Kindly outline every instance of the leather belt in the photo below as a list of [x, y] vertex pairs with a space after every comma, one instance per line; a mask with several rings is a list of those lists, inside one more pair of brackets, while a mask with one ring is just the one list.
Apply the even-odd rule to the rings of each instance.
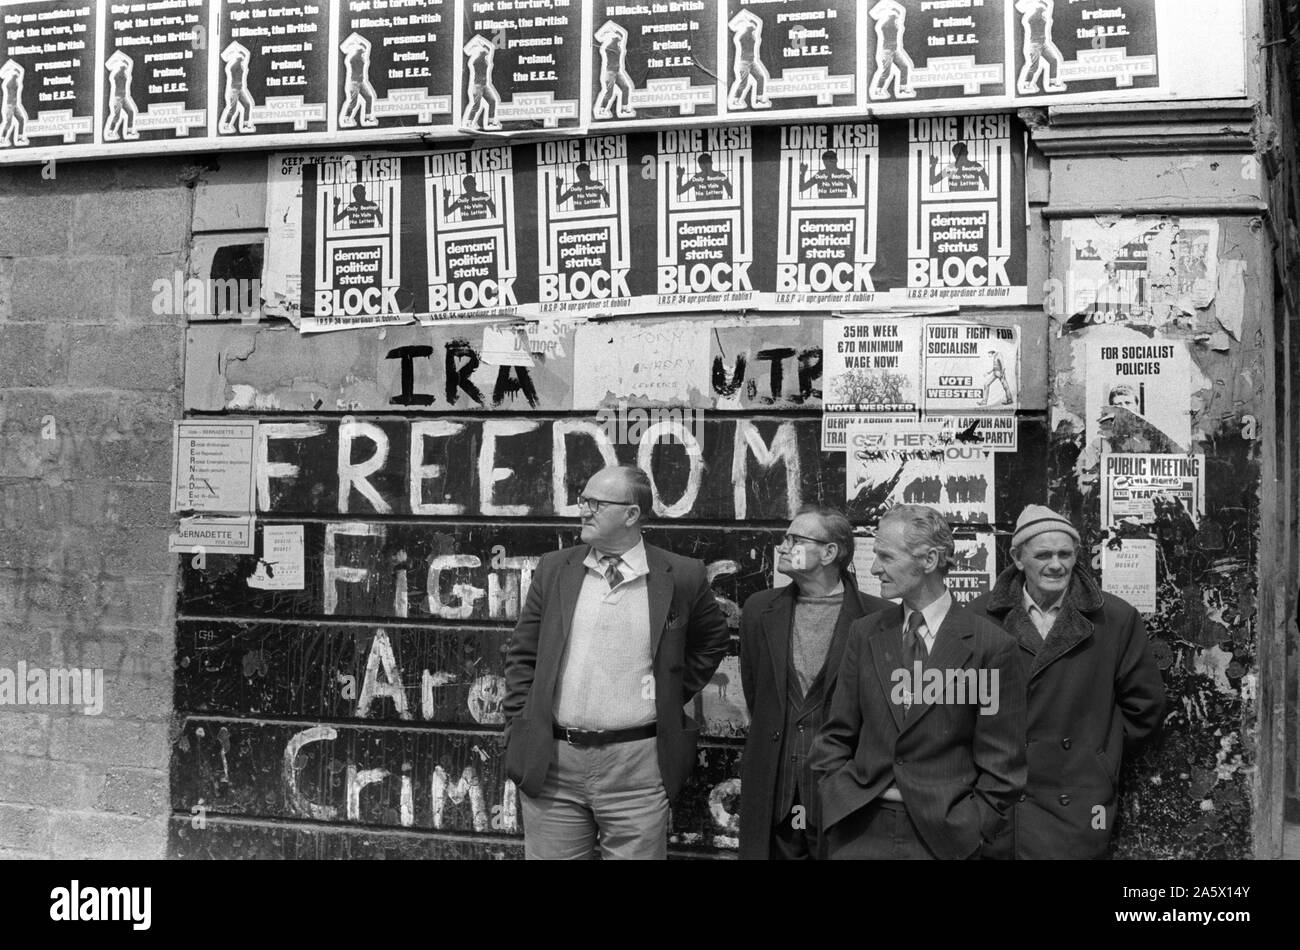
[[553, 734], [556, 739], [566, 741], [575, 746], [598, 746], [640, 740], [657, 736], [657, 723], [651, 723], [641, 726], [616, 730], [585, 730], [562, 727], [558, 725], [553, 725]]

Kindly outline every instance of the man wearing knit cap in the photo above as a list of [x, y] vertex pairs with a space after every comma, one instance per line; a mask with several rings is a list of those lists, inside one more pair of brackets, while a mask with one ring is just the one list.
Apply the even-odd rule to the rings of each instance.
[[1010, 833], [994, 852], [1017, 858], [1089, 859], [1106, 857], [1118, 806], [1118, 784], [1124, 750], [1132, 751], [1155, 732], [1164, 716], [1165, 692], [1139, 613], [1129, 603], [1101, 590], [1086, 569], [1077, 570], [1080, 535], [1071, 523], [1045, 506], [1030, 505], [1021, 512], [1011, 544], [1012, 566], [1001, 573], [993, 590], [974, 601], [968, 609], [1001, 624], [1018, 641], [1027, 692], [1027, 786], [1016, 805]]

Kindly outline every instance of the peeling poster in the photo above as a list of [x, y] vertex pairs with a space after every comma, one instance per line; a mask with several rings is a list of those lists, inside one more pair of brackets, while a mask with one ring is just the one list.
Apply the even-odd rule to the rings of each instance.
[[1064, 331], [1072, 331], [1095, 325], [1126, 324], [1148, 329], [1163, 327], [1174, 317], [1208, 307], [1214, 301], [1218, 280], [1219, 224], [1213, 219], [1177, 219], [1145, 217], [1113, 220], [1081, 219], [1067, 221], [1061, 226], [1066, 279]]
[[1174, 341], [1147, 341], [1133, 334], [1129, 343], [1127, 337], [1088, 341], [1086, 368], [1087, 437], [1099, 452], [1144, 452], [1167, 453], [1188, 451], [1191, 440], [1191, 358], [1185, 343]]
[[1107, 454], [1102, 456], [1102, 524], [1109, 527], [1124, 518], [1153, 524], [1164, 509], [1185, 510], [1194, 523], [1198, 523], [1205, 508], [1205, 490], [1204, 455], [1123, 454]]
[[605, 323], [580, 326], [575, 335], [575, 363], [582, 371], [574, 374], [573, 405], [575, 409], [597, 409], [610, 399], [693, 406], [711, 394], [711, 367], [710, 328], [706, 323], [681, 322], [661, 324], [631, 324]]

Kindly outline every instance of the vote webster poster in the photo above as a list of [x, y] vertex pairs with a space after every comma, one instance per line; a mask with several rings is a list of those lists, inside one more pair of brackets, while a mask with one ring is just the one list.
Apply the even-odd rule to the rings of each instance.
[[454, 120], [455, 21], [457, 8], [454, 0], [421, 0], [417, 3], [376, 2], [372, 0], [342, 0], [332, 44], [336, 65], [337, 129], [350, 134], [364, 134], [367, 129], [415, 126], [451, 126]]
[[285, 0], [221, 0], [215, 56], [219, 59], [216, 134], [228, 137], [323, 132], [328, 130], [330, 5], [325, 3], [289, 2]]
[[205, 0], [150, 0], [132, 3], [110, 3], [103, 36], [103, 101], [102, 141], [127, 146], [138, 141], [206, 138], [208, 131], [209, 1]]
[[630, 3], [619, 0], [595, 0], [592, 16], [592, 43], [588, 44], [593, 59], [589, 118], [593, 126], [624, 123], [634, 120], [710, 117], [719, 114], [718, 52], [719, 19], [716, 0], [678, 0], [672, 3]]
[[90, 2], [65, 2], [47, 1], [0, 5], [0, 104], [0, 154], [44, 146], [92, 143], [95, 139], [96, 6]]
[[[788, 309], [792, 305], [859, 311], [880, 303], [904, 305], [920, 293], [947, 301], [1000, 304], [1025, 300], [1023, 171], [1009, 118], [953, 119], [959, 139], [935, 138], [936, 149], [907, 122], [685, 129], [398, 153], [288, 154], [272, 162], [264, 294], [277, 312], [301, 317], [304, 332], [395, 321], [473, 321], [564, 313], [600, 316], [692, 310]], [[981, 399], [959, 400], [953, 411], [1010, 406], [1015, 397], [1015, 342], [990, 330], [988, 339], [958, 341], [978, 348], [980, 365], [960, 373], [936, 366], [935, 375], [975, 376]], [[971, 142], [979, 169], [932, 170], [928, 155]], [[905, 186], [923, 175], [936, 200], [922, 203]], [[909, 240], [919, 240], [924, 258], [910, 253]], [[931, 139], [941, 128], [926, 124]]]
[[532, 131], [540, 129], [575, 128], [582, 124], [583, 61], [585, 56], [583, 5], [565, 0], [531, 0], [527, 4], [509, 0], [475, 0], [460, 4], [456, 85], [461, 94], [460, 129], [471, 132]]
[[717, 5], [726, 9], [726, 32], [721, 38], [723, 49], [719, 60], [727, 64], [723, 77], [726, 111], [731, 114], [745, 114], [856, 111], [860, 103], [859, 77], [865, 75], [865, 50], [860, 33], [860, 12], [857, 0], [790, 0], [777, 4], [757, 0], [727, 0]]

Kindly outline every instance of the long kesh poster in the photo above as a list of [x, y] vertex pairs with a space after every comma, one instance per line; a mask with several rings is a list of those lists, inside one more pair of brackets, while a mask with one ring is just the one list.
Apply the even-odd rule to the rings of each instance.
[[265, 294], [284, 314], [302, 313], [304, 331], [410, 320], [469, 321], [548, 315], [611, 316], [705, 308], [714, 310], [783, 309], [800, 305], [850, 311], [917, 300], [998, 305], [1025, 301], [1023, 165], [1009, 116], [927, 123], [925, 135], [909, 122], [681, 129], [402, 153], [397, 164], [375, 164], [388, 153], [281, 156], [273, 164]]

